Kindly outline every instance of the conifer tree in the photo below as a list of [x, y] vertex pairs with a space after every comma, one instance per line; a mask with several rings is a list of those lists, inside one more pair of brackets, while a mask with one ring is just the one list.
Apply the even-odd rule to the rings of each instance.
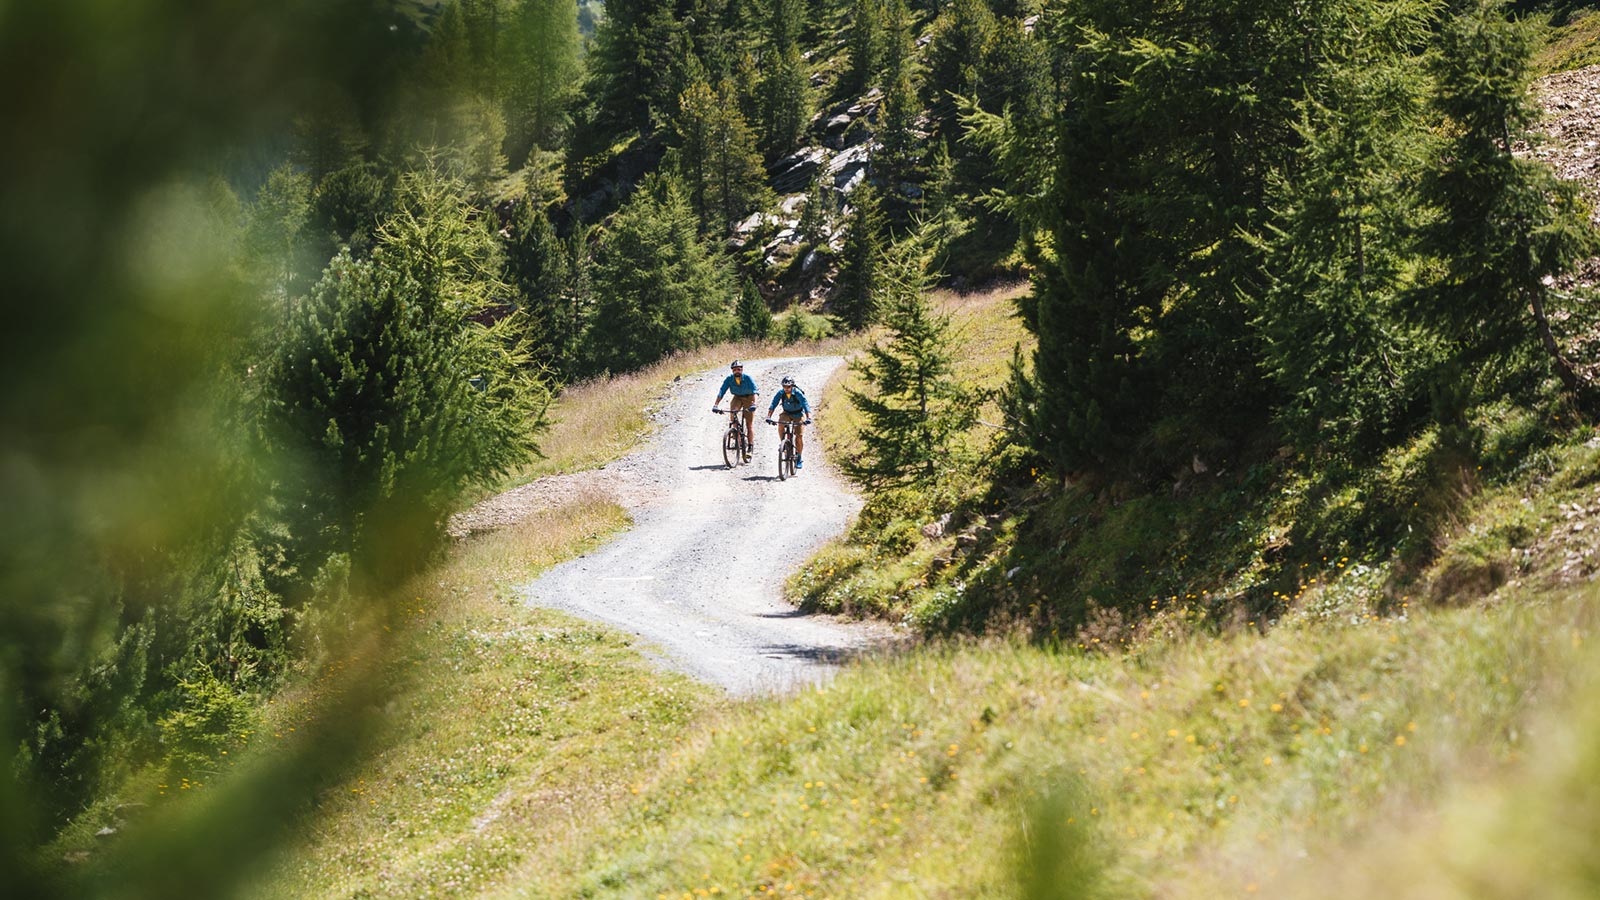
[[935, 149], [929, 164], [928, 176], [923, 189], [923, 215], [919, 229], [936, 261], [941, 259], [951, 243], [966, 229], [960, 199], [957, 195], [955, 163], [946, 140], [941, 139]]
[[878, 79], [882, 63], [884, 47], [884, 12], [882, 0], [854, 0], [848, 41], [849, 63], [845, 83], [849, 92], [854, 95], [865, 94]]
[[[299, 494], [281, 498], [281, 508], [292, 511], [305, 571], [315, 571], [324, 555], [353, 547], [370, 532], [429, 535], [464, 487], [497, 478], [531, 454], [550, 395], [526, 365], [524, 348], [510, 319], [485, 327], [475, 318], [503, 291], [496, 248], [483, 225], [467, 210], [461, 185], [431, 169], [405, 176], [400, 207], [381, 229], [382, 241], [370, 262], [337, 257], [287, 330], [280, 354], [268, 376], [266, 434], [274, 459], [308, 461], [323, 478], [289, 485]], [[395, 553], [416, 553], [412, 542], [378, 541]], [[403, 511], [420, 512], [428, 521], [399, 520]]]
[[1439, 214], [1424, 234], [1425, 247], [1443, 263], [1443, 273], [1416, 292], [1412, 305], [1423, 320], [1458, 345], [1457, 363], [1474, 369], [1537, 341], [1566, 389], [1587, 409], [1599, 409], [1594, 388], [1566, 357], [1552, 331], [1548, 306], [1552, 295], [1544, 279], [1568, 270], [1576, 260], [1593, 252], [1596, 240], [1576, 184], [1559, 181], [1543, 162], [1515, 157], [1514, 143], [1525, 138], [1537, 112], [1528, 92], [1532, 43], [1528, 27], [1507, 21], [1499, 3], [1484, 2], [1449, 21], [1440, 34], [1440, 53], [1435, 57], [1436, 107], [1452, 126], [1422, 190], [1424, 202]]
[[833, 198], [824, 181], [826, 177], [825, 170], [819, 169], [807, 191], [801, 215], [797, 225], [797, 231], [803, 244], [812, 247], [820, 247], [825, 245], [831, 235], [835, 210]]
[[1139, 156], [1138, 132], [1122, 128], [1110, 116], [1122, 88], [1116, 80], [1096, 78], [1091, 74], [1103, 58], [1098, 54], [1072, 69], [1065, 91], [1067, 102], [1056, 125], [1047, 200], [1029, 209], [1053, 244], [1053, 253], [1036, 257], [1041, 267], [1023, 318], [1039, 339], [1032, 366], [1039, 384], [1034, 396], [1032, 445], [1062, 473], [1113, 466], [1128, 457], [1131, 446], [1148, 422], [1147, 375], [1133, 342], [1132, 329], [1159, 303], [1159, 290], [1140, 283], [1136, 273], [1143, 261], [1142, 233], [1131, 211], [1114, 200], [1135, 190], [1138, 179], [1127, 163]]
[[1414, 196], [1393, 186], [1415, 183], [1426, 165], [1425, 78], [1417, 48], [1425, 46], [1431, 24], [1431, 3], [1396, 0], [1345, 0], [1339, 4], [1308, 8], [1307, 12], [1336, 18], [1337, 25], [1309, 19], [1307, 31], [1321, 42], [1316, 53], [1327, 61], [1300, 102], [1302, 147], [1292, 174], [1279, 181], [1273, 201], [1279, 220], [1270, 226], [1267, 269], [1273, 281], [1258, 306], [1257, 326], [1265, 338], [1267, 368], [1285, 397], [1277, 417], [1293, 441], [1308, 452], [1371, 452], [1387, 446], [1419, 424], [1426, 397], [1417, 374], [1430, 366], [1434, 348], [1396, 308], [1414, 270]]
[[885, 204], [897, 226], [903, 226], [911, 220], [912, 208], [906, 192], [909, 183], [919, 179], [923, 137], [916, 131], [916, 119], [922, 108], [908, 67], [902, 70], [898, 78], [886, 84], [878, 135], [879, 146], [872, 159], [874, 173], [883, 181], [887, 194]]
[[507, 53], [515, 62], [508, 93], [510, 160], [519, 166], [532, 148], [554, 149], [562, 145], [570, 119], [569, 110], [577, 95], [582, 69], [575, 0], [521, 0], [510, 34], [512, 43]]
[[764, 340], [771, 334], [773, 327], [773, 317], [770, 310], [753, 281], [744, 277], [737, 310], [740, 337], [750, 340]]
[[769, 159], [783, 156], [798, 148], [811, 113], [810, 76], [797, 44], [792, 43], [785, 48], [771, 50], [765, 63], [767, 70], [759, 87], [762, 129], [762, 146]]
[[997, 32], [996, 20], [985, 0], [953, 0], [940, 14], [934, 23], [928, 49], [928, 66], [926, 85], [933, 117], [944, 135], [958, 134], [957, 107], [951, 97], [976, 95], [979, 73], [986, 53]]
[[880, 59], [882, 68], [881, 83], [887, 87], [900, 79], [902, 75], [909, 74], [914, 64], [915, 49], [914, 16], [905, 0], [886, 0], [884, 8], [882, 38]]
[[971, 425], [974, 405], [954, 376], [949, 319], [930, 309], [925, 293], [932, 282], [925, 273], [925, 261], [915, 241], [905, 241], [888, 255], [876, 302], [889, 333], [886, 343], [869, 347], [865, 362], [855, 366], [872, 390], [847, 392], [850, 402], [864, 417], [861, 454], [846, 461], [843, 468], [850, 477], [875, 489], [934, 480], [941, 462], [949, 458], [955, 437]]
[[885, 226], [876, 191], [869, 183], [863, 183], [849, 196], [853, 208], [848, 220], [842, 256], [838, 290], [833, 300], [834, 310], [851, 329], [861, 329], [874, 320], [876, 298], [879, 292]]
[[691, 86], [679, 99], [679, 115], [673, 124], [679, 141], [679, 165], [686, 182], [690, 201], [700, 219], [703, 233], [726, 234], [741, 219], [764, 202], [769, 193], [765, 185], [765, 172], [754, 146], [754, 137], [737, 106], [733, 82], [725, 80], [717, 92], [702, 82]]
[[675, 350], [690, 348], [728, 338], [735, 329], [735, 291], [729, 266], [700, 239], [697, 220], [680, 183], [667, 173], [647, 176], [625, 206], [614, 216], [600, 245], [594, 273], [596, 303], [592, 319], [605, 327], [589, 329], [585, 350], [591, 371], [626, 371], [652, 362]]
[[569, 263], [566, 250], [547, 216], [536, 201], [530, 198], [518, 204], [513, 216], [505, 251], [507, 280], [515, 290], [519, 308], [527, 315], [533, 360], [558, 371], [570, 371], [578, 324], [572, 315], [569, 294]]

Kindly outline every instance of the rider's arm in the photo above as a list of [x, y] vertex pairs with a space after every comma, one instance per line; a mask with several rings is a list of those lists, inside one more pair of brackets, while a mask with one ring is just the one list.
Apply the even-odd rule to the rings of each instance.
[[731, 376], [727, 376], [724, 380], [718, 393], [713, 405], [716, 406], [720, 404], [724, 396], [729, 389], [729, 383], [731, 380]]

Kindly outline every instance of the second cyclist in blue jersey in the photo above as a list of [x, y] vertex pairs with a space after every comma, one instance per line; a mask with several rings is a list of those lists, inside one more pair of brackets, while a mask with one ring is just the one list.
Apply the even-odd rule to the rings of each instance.
[[719, 406], [724, 395], [730, 395], [729, 413], [743, 412], [743, 426], [747, 440], [744, 456], [745, 462], [750, 460], [750, 450], [753, 446], [753, 419], [755, 411], [757, 389], [753, 379], [743, 374], [743, 366], [741, 361], [735, 360], [730, 364], [731, 374], [725, 378], [714, 402], [713, 411], [720, 413]]
[[781, 405], [783, 410], [778, 421], [792, 423], [792, 427], [795, 450], [795, 469], [803, 468], [803, 426], [811, 422], [811, 411], [804, 394], [797, 386], [793, 378], [786, 375], [782, 380], [780, 391], [774, 395], [767, 414], [767, 422], [772, 423], [772, 414]]

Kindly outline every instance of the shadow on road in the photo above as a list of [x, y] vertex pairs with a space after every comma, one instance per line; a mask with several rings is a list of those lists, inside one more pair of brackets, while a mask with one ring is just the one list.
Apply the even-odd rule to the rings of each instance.
[[692, 466], [688, 467], [688, 471], [726, 470], [729, 468], [724, 464], [712, 464], [710, 465]]
[[841, 666], [865, 657], [882, 654], [882, 648], [865, 647], [851, 648], [819, 647], [810, 645], [790, 644], [771, 644], [760, 647], [758, 652], [764, 657], [772, 659], [790, 659], [805, 660], [809, 662]]

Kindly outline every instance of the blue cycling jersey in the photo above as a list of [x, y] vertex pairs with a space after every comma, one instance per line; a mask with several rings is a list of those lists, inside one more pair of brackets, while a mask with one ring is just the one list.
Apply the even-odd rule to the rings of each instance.
[[730, 374], [723, 382], [714, 404], [719, 403], [724, 395], [731, 392], [733, 396], [752, 396], [757, 393], [757, 389], [752, 379], [742, 374]]
[[785, 413], [795, 415], [803, 413], [808, 417], [810, 416], [810, 409], [804, 393], [796, 386], [792, 391], [792, 395], [786, 396], [786, 392], [780, 389], [774, 396], [768, 411], [768, 416], [781, 404]]

